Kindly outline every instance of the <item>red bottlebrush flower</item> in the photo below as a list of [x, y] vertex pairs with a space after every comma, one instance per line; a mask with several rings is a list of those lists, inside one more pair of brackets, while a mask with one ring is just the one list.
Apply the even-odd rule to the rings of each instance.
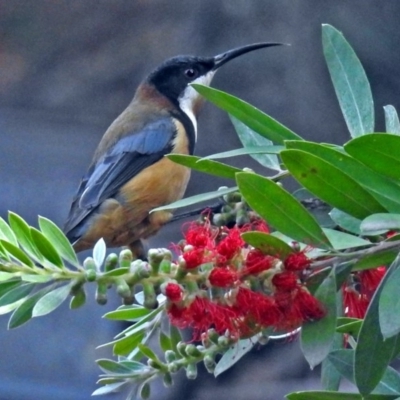
[[325, 315], [325, 311], [323, 308], [322, 304], [313, 296], [306, 290], [300, 288], [297, 292], [294, 301], [296, 305], [299, 309], [302, 315], [304, 320], [308, 321], [321, 319]]
[[272, 280], [273, 285], [275, 286], [277, 290], [281, 291], [290, 291], [295, 289], [300, 286], [299, 285], [298, 279], [297, 275], [293, 272], [289, 271], [283, 271], [283, 272], [275, 274]]
[[184, 235], [186, 243], [195, 247], [196, 248], [207, 248], [213, 245], [213, 236], [210, 228], [210, 224], [208, 223], [201, 224], [197, 223], [191, 223], [188, 228]]
[[181, 300], [182, 298], [183, 291], [180, 285], [171, 282], [166, 285], [165, 290], [165, 294], [168, 299], [173, 302], [177, 302]]
[[236, 296], [235, 308], [244, 318], [243, 324], [249, 324], [245, 329], [251, 329], [251, 325], [257, 324], [264, 327], [276, 326], [281, 318], [281, 314], [273, 298], [246, 288], [240, 287]]
[[240, 231], [242, 232], [255, 231], [259, 232], [270, 233], [269, 227], [268, 226], [265, 221], [257, 217], [255, 220], [240, 227]]
[[369, 304], [369, 300], [367, 299], [365, 295], [362, 295], [352, 288], [347, 286], [343, 286], [343, 296], [344, 312], [345, 316], [353, 318], [357, 318], [361, 319], [364, 318], [366, 312]]
[[202, 264], [204, 259], [204, 250], [199, 248], [200, 249], [193, 249], [185, 252], [182, 256], [186, 263], [186, 269], [192, 269], [196, 268]]
[[265, 255], [261, 250], [257, 249], [252, 249], [247, 255], [243, 272], [244, 275], [249, 274], [257, 274], [271, 268], [273, 263], [274, 258], [268, 255]]
[[188, 323], [185, 318], [186, 308], [182, 307], [180, 307], [173, 303], [167, 308], [167, 313], [172, 324], [182, 329], [186, 328], [188, 325]]
[[237, 272], [225, 267], [214, 267], [210, 273], [208, 278], [211, 285], [215, 287], [226, 288], [230, 287], [238, 280], [238, 276]]
[[300, 252], [290, 254], [284, 261], [284, 265], [286, 270], [293, 271], [300, 271], [305, 269], [309, 267], [311, 263], [311, 261], [306, 255], [304, 251], [300, 251]]
[[296, 290], [294, 291], [280, 291], [275, 293], [274, 297], [277, 305], [279, 309], [283, 316], [280, 320], [278, 326], [279, 329], [291, 330], [297, 328], [302, 324], [303, 320], [303, 316], [298, 305], [294, 301]]
[[360, 293], [366, 295], [369, 300], [374, 293], [381, 281], [386, 272], [386, 268], [382, 266], [377, 268], [361, 271], [357, 273], [358, 277], [360, 281]]
[[229, 230], [228, 234], [225, 238], [220, 241], [216, 247], [216, 251], [221, 257], [222, 264], [230, 260], [239, 252], [240, 252], [244, 244], [244, 242], [240, 235], [239, 229], [235, 227]]

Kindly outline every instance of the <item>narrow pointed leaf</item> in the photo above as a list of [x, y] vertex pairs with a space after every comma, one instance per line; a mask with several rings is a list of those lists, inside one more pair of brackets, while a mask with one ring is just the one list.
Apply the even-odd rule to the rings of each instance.
[[353, 138], [374, 131], [374, 109], [372, 95], [369, 82], [362, 66], [356, 54], [344, 37], [343, 34], [331, 26], [326, 24], [322, 29], [322, 35], [323, 49], [325, 58], [340, 106], [350, 133]]
[[138, 347], [143, 355], [150, 359], [154, 361], [159, 362], [159, 360], [157, 356], [148, 346], [144, 345], [141, 342], [140, 344], [139, 342]]
[[400, 303], [399, 289], [400, 285], [400, 268], [393, 272], [390, 278], [383, 287], [379, 302], [379, 322], [382, 334], [384, 338], [389, 338], [400, 333], [400, 315], [399, 311]]
[[380, 213], [374, 214], [369, 216], [363, 220], [360, 227], [363, 234], [367, 235], [372, 232], [379, 232], [383, 231], [384, 232], [390, 230], [400, 230], [400, 214], [386, 213]]
[[[371, 193], [377, 201], [385, 207], [389, 212], [400, 213], [400, 186], [390, 178], [386, 177], [371, 169], [354, 158], [336, 148], [329, 147], [326, 145], [303, 141], [287, 141], [286, 146], [290, 149], [296, 149], [305, 151], [321, 158], [340, 169], [356, 181]], [[366, 138], [372, 135], [367, 135]]]
[[132, 372], [132, 370], [126, 366], [113, 360], [107, 359], [98, 359], [100, 360], [96, 360], [96, 362], [101, 369], [105, 372], [108, 372], [122, 374], [128, 374]]
[[246, 354], [252, 349], [257, 341], [253, 338], [248, 339], [244, 339], [240, 340], [236, 343], [227, 351], [223, 355], [217, 364], [214, 373], [215, 378], [230, 368], [235, 364]]
[[314, 391], [305, 391], [303, 392], [297, 392], [286, 395], [286, 400], [398, 400], [398, 395], [384, 395], [380, 394], [372, 395], [365, 397], [360, 394], [346, 392]]
[[325, 317], [317, 321], [305, 323], [302, 328], [301, 335], [301, 348], [304, 355], [309, 364], [312, 369], [326, 358], [330, 350], [335, 336], [336, 328], [336, 318], [337, 314], [336, 293], [337, 290], [336, 285], [335, 272], [333, 269], [322, 283], [315, 293], [315, 296], [324, 306], [326, 313]]
[[202, 158], [202, 160], [208, 160], [228, 158], [233, 157], [245, 155], [270, 154], [278, 154], [286, 148], [283, 146], [267, 145], [269, 146], [251, 146], [219, 153], [213, 154]]
[[281, 187], [274, 182], [268, 179], [255, 174], [245, 173], [238, 173], [236, 177], [239, 188], [247, 203], [272, 226], [279, 231], [295, 240], [325, 249], [331, 247], [328, 239], [312, 215], [291, 195]]
[[133, 350], [137, 348], [138, 344], [141, 343], [146, 333], [142, 332], [138, 332], [137, 334], [130, 336], [125, 337], [116, 341], [115, 342], [113, 348], [113, 352], [115, 355], [126, 356], [132, 352]]
[[361, 222], [362, 221], [342, 211], [335, 208], [334, 207], [329, 214], [333, 221], [341, 228], [349, 232], [358, 235], [362, 234], [361, 233], [360, 226]]
[[22, 284], [21, 280], [18, 278], [12, 278], [12, 279], [2, 282], [0, 282], [0, 298], [6, 293], [13, 289], [14, 288]]
[[388, 106], [384, 106], [386, 132], [399, 135], [400, 133], [400, 124], [399, 120], [398, 115], [395, 108], [391, 105], [386, 105]]
[[16, 237], [14, 233], [10, 227], [3, 218], [0, 217], [0, 239], [10, 242], [12, 244], [17, 247], [18, 246], [18, 242]]
[[30, 229], [31, 237], [37, 249], [43, 257], [53, 265], [59, 268], [63, 268], [64, 266], [63, 262], [60, 256], [50, 241], [46, 237], [43, 233], [36, 229], [31, 227]]
[[276, 237], [266, 233], [258, 232], [246, 232], [241, 235], [245, 242], [256, 248], [261, 250], [265, 254], [266, 254], [284, 259], [290, 254], [295, 251], [285, 242]]
[[237, 172], [241, 172], [242, 170], [219, 162], [210, 160], [206, 160], [196, 156], [175, 154], [170, 154], [166, 156], [171, 160], [177, 163], [198, 171], [225, 178], [234, 179]]
[[353, 271], [369, 269], [384, 265], [388, 266], [393, 262], [398, 254], [398, 250], [388, 249], [388, 250], [373, 254], [368, 255], [363, 257], [354, 264], [352, 269]]
[[52, 244], [60, 255], [68, 262], [75, 266], [79, 266], [79, 262], [77, 258], [76, 254], [72, 246], [60, 228], [51, 221], [45, 217], [39, 216], [39, 225], [42, 232]]
[[358, 247], [365, 246], [370, 246], [371, 242], [354, 235], [339, 231], [327, 228], [324, 228], [323, 230], [335, 250], [341, 250]]
[[51, 290], [54, 286], [48, 286], [38, 291], [31, 295], [16, 309], [14, 311], [9, 320], [8, 325], [8, 329], [13, 329], [20, 326], [29, 321], [32, 317], [32, 312], [35, 305], [39, 300], [41, 298]]
[[6, 281], [11, 279], [15, 277], [16, 275], [15, 273], [0, 271], [0, 282]]
[[29, 295], [36, 285], [31, 283], [27, 283], [25, 284], [21, 284], [12, 288], [1, 296], [0, 299], [0, 307], [2, 307], [16, 302], [25, 297]]
[[97, 389], [90, 395], [95, 396], [96, 396], [108, 394], [118, 392], [123, 386], [127, 384], [127, 382], [125, 380], [121, 382], [115, 382], [107, 384]]
[[18, 241], [21, 246], [32, 259], [40, 263], [43, 261], [43, 257], [37, 249], [32, 239], [29, 225], [18, 215], [10, 211], [8, 217], [10, 226], [12, 229]]
[[150, 310], [145, 308], [137, 305], [133, 305], [128, 307], [119, 309], [111, 312], [106, 313], [103, 317], [104, 318], [112, 320], [136, 320], [143, 317], [147, 315], [152, 311]]
[[150, 211], [153, 212], [163, 210], [168, 210], [180, 208], [189, 206], [195, 204], [221, 197], [226, 194], [232, 193], [238, 191], [238, 187], [231, 187], [233, 188], [228, 188], [210, 192], [204, 193], [186, 198], [183, 199], [162, 207], [158, 207]]
[[[272, 141], [263, 137], [255, 132], [239, 120], [232, 116], [230, 116], [233, 124], [240, 140], [245, 147], [251, 146], [256, 147], [268, 146], [272, 145]], [[263, 166], [277, 171], [281, 171], [280, 163], [277, 155], [273, 154], [250, 154], [253, 159], [254, 159]]]
[[171, 338], [167, 335], [161, 330], [160, 331], [159, 338], [159, 342], [161, 350], [165, 353], [168, 350], [172, 350]]
[[275, 143], [284, 145], [284, 140], [301, 140], [302, 138], [288, 128], [269, 116], [248, 103], [231, 95], [210, 87], [197, 84], [191, 85], [204, 97], [242, 122], [251, 129], [259, 134]]
[[35, 305], [32, 313], [32, 317], [37, 317], [49, 314], [51, 312], [60, 306], [66, 299], [70, 295], [71, 286], [72, 285], [68, 284], [55, 289], [48, 293], [39, 300]]
[[93, 258], [95, 262], [96, 266], [99, 271], [102, 266], [106, 255], [106, 246], [105, 242], [103, 238], [100, 238], [96, 243], [93, 249]]
[[325, 202], [357, 218], [361, 219], [371, 214], [379, 212], [385, 212], [385, 210], [366, 189], [340, 169], [318, 157], [310, 153], [307, 153], [301, 150], [286, 150], [281, 152], [281, 156], [282, 160], [295, 179], [299, 181], [305, 188]]
[[373, 134], [360, 137], [352, 140], [345, 144], [344, 147], [347, 153], [373, 170], [378, 172], [385, 176], [400, 180], [400, 136], [386, 133], [375, 133]]
[[30, 267], [33, 268], [35, 264], [32, 261], [20, 248], [15, 246], [11, 243], [3, 240], [0, 240], [1, 245], [10, 256], [16, 260], [20, 261], [22, 264]]
[[381, 332], [379, 324], [379, 301], [382, 289], [392, 277], [394, 272], [400, 267], [400, 259], [398, 256], [387, 272], [373, 296], [370, 303], [358, 336], [357, 346], [355, 352], [355, 382], [360, 393], [365, 396], [371, 393], [378, 384], [385, 372], [389, 363], [392, 359], [394, 351], [397, 345], [398, 335], [385, 340]]
[[178, 328], [171, 324], [170, 325], [170, 336], [172, 349], [176, 351], [178, 343], [183, 340], [180, 332]]

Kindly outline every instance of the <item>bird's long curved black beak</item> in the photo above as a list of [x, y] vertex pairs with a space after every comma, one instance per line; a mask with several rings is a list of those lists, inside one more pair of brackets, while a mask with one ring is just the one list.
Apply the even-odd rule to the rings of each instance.
[[218, 55], [214, 57], [214, 65], [213, 70], [217, 69], [229, 61], [237, 57], [249, 52], [262, 48], [276, 46], [287, 45], [283, 43], [256, 43], [241, 47], [230, 50], [224, 53]]

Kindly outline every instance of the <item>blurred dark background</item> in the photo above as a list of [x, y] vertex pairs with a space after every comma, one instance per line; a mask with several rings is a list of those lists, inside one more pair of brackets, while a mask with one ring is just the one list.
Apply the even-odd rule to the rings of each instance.
[[[111, 122], [129, 103], [140, 80], [166, 58], [180, 54], [214, 55], [234, 47], [258, 41], [281, 41], [293, 46], [262, 50], [247, 55], [222, 68], [212, 85], [236, 95], [260, 108], [307, 139], [343, 143], [348, 136], [322, 55], [321, 23], [330, 23], [343, 32], [359, 56], [370, 79], [377, 113], [377, 131], [383, 129], [383, 105], [390, 104], [399, 107], [400, 72], [399, 31], [400, 1], [344, 0], [333, 2], [314, 0], [293, 1], [253, 0], [190, 0], [183, 2], [163, 0], [84, 0], [0, 0], [0, 215], [6, 219], [8, 209], [16, 212], [33, 225], [38, 215], [43, 215], [62, 225], [68, 211], [69, 203], [103, 133]], [[69, 311], [67, 305], [50, 315], [33, 321], [14, 331], [7, 331], [7, 316], [0, 317], [0, 400], [54, 399], [69, 400], [89, 399], [99, 372], [93, 361], [97, 358], [111, 356], [110, 350], [95, 350], [96, 346], [111, 340], [121, 327], [101, 319], [101, 315], [117, 306], [117, 299], [113, 299], [104, 309], [92, 302], [79, 311]], [[216, 380], [203, 374], [196, 382], [177, 379], [173, 388], [166, 390], [158, 383], [154, 386], [153, 399], [281, 399], [286, 392], [318, 387], [317, 376], [312, 374], [301, 357], [296, 340], [255, 349], [236, 367]], [[200, 117], [197, 154], [204, 155], [240, 147], [226, 114], [208, 104]], [[212, 190], [225, 182], [194, 173], [186, 195]], [[168, 246], [172, 239], [179, 240], [179, 224], [167, 227], [149, 243], [152, 247]], [[240, 166], [254, 166], [250, 159], [233, 160]], [[123, 395], [118, 394], [107, 398], [123, 399]]]

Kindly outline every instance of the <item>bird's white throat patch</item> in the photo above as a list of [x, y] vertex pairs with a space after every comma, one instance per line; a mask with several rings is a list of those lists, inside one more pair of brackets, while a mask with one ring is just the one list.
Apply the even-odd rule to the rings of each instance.
[[[196, 117], [194, 113], [195, 104], [202, 96], [191, 86], [186, 87], [186, 88], [178, 99], [179, 105], [182, 111], [189, 117], [193, 124], [195, 133], [195, 139], [197, 142], [197, 122]], [[190, 83], [200, 84], [204, 85], [209, 86], [213, 78], [215, 71], [211, 71], [204, 75], [203, 75], [196, 79]]]

